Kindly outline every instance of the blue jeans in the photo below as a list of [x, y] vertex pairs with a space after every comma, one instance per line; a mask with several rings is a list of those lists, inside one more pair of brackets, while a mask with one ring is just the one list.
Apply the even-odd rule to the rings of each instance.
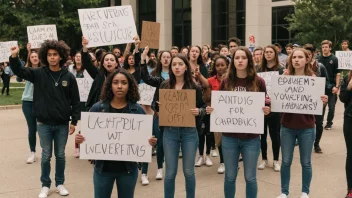
[[224, 160], [225, 167], [226, 167], [224, 183], [224, 192], [225, 198], [234, 198], [236, 191], [236, 181], [238, 170], [238, 165], [240, 153], [242, 156], [244, 167], [244, 175], [246, 183], [246, 198], [257, 198], [257, 189], [258, 191], [256, 174], [257, 170], [257, 164], [260, 151], [261, 142], [259, 137], [252, 139], [240, 139], [226, 136], [222, 136], [222, 149]]
[[34, 115], [32, 106], [33, 102], [29, 101], [23, 101], [22, 104], [22, 110], [26, 119], [27, 124], [28, 128], [28, 139], [31, 153], [32, 152], [36, 152], [36, 135], [37, 127], [36, 118]]
[[101, 172], [94, 168], [94, 174], [93, 178], [94, 182], [94, 198], [110, 198], [112, 193], [114, 183], [115, 183], [116, 180], [117, 192], [119, 198], [133, 198], [134, 196], [134, 192], [138, 176], [138, 171], [137, 167], [134, 171], [130, 172], [116, 173]]
[[43, 124], [38, 122], [38, 132], [40, 139], [40, 144], [42, 149], [41, 172], [41, 178], [42, 186], [50, 188], [51, 182], [50, 176], [51, 166], [50, 162], [52, 156], [53, 144], [54, 142], [54, 152], [56, 159], [55, 174], [55, 178], [56, 186], [64, 184], [65, 176], [64, 177], [65, 165], [65, 148], [67, 141], [68, 137], [69, 127], [68, 122], [67, 124], [52, 126]]
[[196, 128], [182, 127], [165, 127], [163, 136], [165, 159], [166, 169], [165, 173], [164, 186], [164, 198], [173, 198], [175, 193], [175, 180], [177, 172], [178, 166], [178, 161], [180, 146], [182, 151], [182, 156], [183, 170], [185, 179], [186, 191], [186, 198], [195, 198], [195, 193], [196, 181], [194, 168], [196, 152], [198, 147], [198, 134]]
[[294, 149], [296, 140], [297, 138], [299, 146], [300, 154], [300, 160], [302, 168], [302, 192], [309, 194], [309, 190], [312, 177], [312, 173], [311, 158], [312, 150], [315, 139], [315, 128], [297, 130], [288, 128], [281, 126], [281, 144], [282, 154], [281, 177], [281, 189], [282, 193], [287, 195], [289, 194], [290, 172], [291, 164], [292, 164]]
[[[153, 134], [157, 139], [157, 143], [156, 147], [157, 153], [157, 163], [158, 169], [162, 169], [163, 167], [164, 158], [163, 141], [163, 134], [159, 129], [159, 118], [158, 116], [154, 116], [153, 125]], [[148, 163], [143, 163], [142, 168], [142, 174], [147, 174], [148, 170]]]

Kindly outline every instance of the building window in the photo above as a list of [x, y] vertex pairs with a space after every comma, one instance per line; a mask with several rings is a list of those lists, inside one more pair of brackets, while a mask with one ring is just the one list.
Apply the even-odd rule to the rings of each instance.
[[172, 17], [172, 24], [173, 24], [172, 28], [173, 36], [172, 35], [173, 42], [173, 46], [177, 46], [181, 48], [185, 46], [191, 45], [192, 41], [192, 23], [191, 0], [173, 0], [172, 3], [173, 12]]
[[121, 6], [121, 0], [114, 0], [114, 1], [115, 4], [113, 5], [117, 6]]
[[294, 34], [288, 30], [286, 29], [289, 25], [289, 23], [284, 18], [290, 14], [294, 13], [294, 7], [292, 6], [285, 6], [283, 7], [273, 7], [272, 10], [272, 42], [275, 43], [280, 43], [280, 45], [284, 47], [289, 43], [293, 43], [294, 41]]
[[137, 30], [141, 35], [142, 27], [142, 22], [145, 21], [149, 21], [156, 22], [156, 0], [139, 0], [137, 1], [138, 19]]
[[212, 6], [212, 46], [215, 47], [221, 44], [227, 45], [227, 40], [231, 37], [236, 37], [242, 40], [242, 45], [246, 44], [245, 43], [245, 31], [246, 17], [245, 19], [246, 11], [245, 13], [246, 7], [246, 0], [211, 0]]

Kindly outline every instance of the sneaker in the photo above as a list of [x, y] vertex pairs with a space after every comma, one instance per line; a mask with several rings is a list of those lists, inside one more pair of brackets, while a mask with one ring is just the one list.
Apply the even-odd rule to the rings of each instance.
[[281, 167], [278, 161], [274, 161], [273, 166], [275, 172], [280, 172], [281, 168]]
[[46, 198], [50, 193], [50, 189], [47, 187], [42, 187], [42, 189], [38, 197], [41, 198]]
[[309, 198], [308, 194], [303, 192], [302, 193], [300, 197], [301, 198]]
[[288, 196], [287, 195], [282, 193], [281, 195], [276, 198], [288, 198]]
[[31, 164], [36, 161], [35, 153], [33, 152], [31, 152], [27, 160], [27, 164]]
[[331, 130], [332, 126], [332, 124], [328, 124], [323, 128], [326, 130]]
[[350, 190], [346, 196], [345, 198], [352, 198], [352, 189], [350, 189]]
[[80, 157], [80, 152], [79, 148], [75, 148], [75, 157], [78, 158]]
[[195, 167], [202, 167], [200, 166], [204, 165], [204, 158], [201, 156], [200, 156], [195, 164]]
[[263, 160], [259, 166], [258, 167], [259, 170], [264, 170], [267, 164], [267, 160]]
[[149, 185], [149, 181], [147, 175], [146, 174], [142, 174], [141, 178], [141, 182], [143, 186]]
[[211, 151], [211, 156], [213, 157], [217, 157], [218, 155], [217, 151], [216, 150], [216, 149], [212, 150]]
[[224, 163], [220, 163], [220, 166], [217, 171], [218, 173], [219, 174], [223, 174], [225, 171], [225, 167]]
[[315, 146], [314, 145], [314, 149], [315, 153], [321, 153], [319, 154], [323, 153], [323, 152], [319, 145]]
[[205, 165], [209, 167], [213, 165], [212, 161], [211, 161], [209, 156], [206, 156], [205, 159]]
[[56, 189], [56, 193], [57, 192], [62, 196], [67, 196], [69, 193], [64, 186], [65, 185], [58, 185]]
[[158, 169], [157, 171], [156, 180], [162, 180], [163, 178], [163, 169]]

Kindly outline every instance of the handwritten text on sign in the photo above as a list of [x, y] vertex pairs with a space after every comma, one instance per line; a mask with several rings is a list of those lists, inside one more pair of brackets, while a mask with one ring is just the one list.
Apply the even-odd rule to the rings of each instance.
[[160, 23], [155, 22], [143, 21], [142, 24], [142, 37], [141, 46], [139, 47], [143, 48], [147, 46], [150, 48], [155, 49], [159, 49], [160, 30]]
[[58, 40], [56, 25], [39, 25], [37, 26], [27, 26], [27, 29], [28, 41], [31, 45], [31, 49], [40, 48], [41, 44], [46, 40]]
[[80, 101], [83, 102], [87, 102], [88, 97], [93, 81], [93, 79], [89, 77], [87, 78], [76, 78], [79, 90], [80, 97]]
[[264, 114], [262, 109], [265, 105], [265, 92], [248, 92], [226, 91], [212, 91], [211, 105], [214, 109], [212, 113], [211, 112], [210, 130], [216, 132], [240, 133], [244, 133], [263, 134], [264, 130]]
[[156, 89], [156, 88], [151, 86], [144, 83], [138, 85], [139, 87], [140, 99], [141, 100], [137, 102], [140, 104], [147, 105], [151, 105], [153, 100]]
[[348, 70], [352, 70], [352, 51], [336, 51], [336, 56], [338, 59], [338, 69]]
[[325, 89], [325, 78], [316, 77], [300, 76], [272, 76], [272, 86], [271, 109], [272, 112], [277, 112], [292, 113], [305, 114], [322, 115], [323, 104], [320, 97], [324, 95]]
[[190, 109], [196, 108], [196, 90], [184, 90], [164, 89], [160, 89], [159, 92], [160, 111], [159, 114], [159, 126], [166, 126], [189, 127], [195, 127], [195, 116], [191, 113]]
[[111, 113], [82, 112], [81, 117], [82, 122], [81, 127], [81, 133], [85, 138], [85, 142], [82, 143], [80, 147], [80, 159], [108, 160], [121, 161], [151, 162], [151, 153], [152, 149], [148, 141], [152, 134], [152, 115], [125, 114]]
[[14, 46], [17, 46], [18, 45], [17, 41], [8, 41], [6, 42], [0, 42], [0, 62], [9, 62], [9, 57], [11, 54], [10, 48]]
[[116, 7], [111, 7], [88, 9], [78, 9], [79, 16], [82, 32], [85, 38], [89, 40], [89, 47], [105, 46], [110, 45], [121, 44], [126, 43], [130, 43], [134, 42], [133, 39], [137, 34], [132, 8], [131, 6], [114, 6]]
[[263, 72], [257, 73], [257, 75], [264, 79], [266, 86], [266, 90], [269, 97], [271, 97], [271, 88], [272, 90], [271, 83], [271, 76], [275, 76], [274, 75], [278, 76], [279, 74], [279, 72], [278, 71], [274, 71], [272, 72]]

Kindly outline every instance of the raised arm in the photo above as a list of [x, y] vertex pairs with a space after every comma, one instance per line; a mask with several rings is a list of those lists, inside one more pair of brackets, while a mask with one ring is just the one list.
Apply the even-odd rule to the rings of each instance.
[[141, 79], [147, 84], [153, 87], [160, 87], [161, 83], [165, 80], [161, 77], [154, 77], [150, 75], [147, 68], [146, 59], [147, 53], [148, 55], [149, 48], [150, 47], [146, 46], [141, 56], [140, 66], [141, 68]]
[[91, 77], [91, 78], [95, 79], [99, 72], [98, 68], [93, 65], [91, 58], [89, 54], [87, 46], [89, 42], [86, 38], [82, 36], [82, 47], [83, 45], [82, 52], [82, 65], [87, 71]]
[[11, 55], [9, 59], [10, 69], [11, 67], [12, 72], [20, 78], [27, 80], [33, 83], [34, 83], [36, 79], [35, 74], [36, 74], [35, 70], [29, 67], [23, 67], [21, 62], [18, 56], [19, 49], [18, 46], [14, 46], [12, 47], [11, 48]]

